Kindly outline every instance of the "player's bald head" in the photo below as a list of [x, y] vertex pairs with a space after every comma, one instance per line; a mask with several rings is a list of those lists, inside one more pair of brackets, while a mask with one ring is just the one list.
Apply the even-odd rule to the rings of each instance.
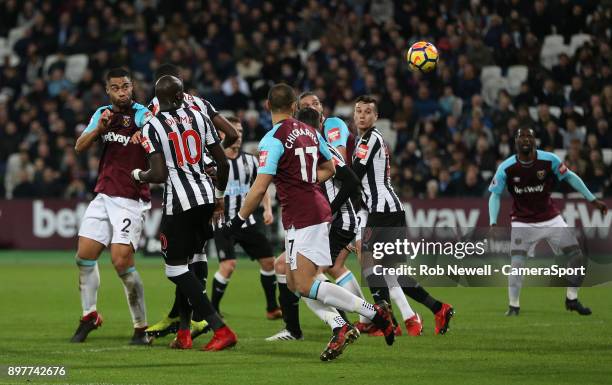
[[183, 99], [183, 83], [179, 78], [169, 75], [164, 75], [158, 79], [155, 85], [155, 94], [159, 101], [161, 110], [166, 109], [161, 106], [178, 108], [181, 104]]
[[271, 87], [268, 93], [268, 97], [267, 99], [271, 112], [276, 113], [287, 113], [292, 114], [295, 108], [296, 100], [296, 93], [292, 87], [284, 83], [279, 83]]

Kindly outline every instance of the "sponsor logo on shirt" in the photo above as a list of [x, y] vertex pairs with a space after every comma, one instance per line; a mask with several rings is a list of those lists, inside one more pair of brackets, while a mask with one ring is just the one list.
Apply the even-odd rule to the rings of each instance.
[[141, 136], [140, 142], [145, 151], [150, 154], [151, 153], [155, 150], [154, 149], [151, 143], [149, 138], [144, 136]]
[[267, 162], [268, 152], [269, 151], [260, 151], [259, 156], [259, 167], [265, 167]]
[[121, 144], [125, 147], [128, 143], [129, 145], [130, 138], [129, 136], [121, 135], [114, 132], [109, 132], [105, 134], [102, 137], [103, 142], [107, 143], [108, 142], [116, 142]]
[[544, 190], [544, 186], [545, 185], [541, 184], [540, 185], [532, 186], [528, 186], [522, 187], [514, 186], [514, 191], [516, 194], [531, 193], [536, 193], [543, 192]]
[[338, 127], [334, 127], [328, 131], [327, 137], [329, 142], [333, 142], [339, 139], [340, 139], [340, 128]]
[[567, 172], [567, 168], [565, 164], [564, 163], [560, 163], [559, 167], [558, 168], [559, 173], [562, 175], [566, 173]]
[[360, 144], [356, 151], [356, 157], [361, 159], [365, 159], [366, 155], [367, 157], [368, 149], [369, 149], [367, 145], [368, 144]]

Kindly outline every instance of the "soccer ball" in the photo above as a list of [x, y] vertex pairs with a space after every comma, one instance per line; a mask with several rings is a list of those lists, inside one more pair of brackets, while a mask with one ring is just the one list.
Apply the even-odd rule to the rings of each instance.
[[408, 66], [411, 71], [427, 73], [435, 69], [439, 58], [438, 50], [434, 45], [428, 42], [421, 41], [413, 44], [407, 52], [407, 56]]

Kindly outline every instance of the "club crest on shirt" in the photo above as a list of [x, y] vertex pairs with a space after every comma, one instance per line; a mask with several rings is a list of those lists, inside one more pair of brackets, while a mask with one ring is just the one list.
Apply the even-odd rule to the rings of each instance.
[[356, 157], [361, 159], [365, 159], [366, 155], [367, 157], [368, 149], [369, 149], [367, 145], [368, 144], [360, 144], [358, 148], [356, 150]]
[[340, 137], [340, 129], [339, 127], [335, 127], [331, 129], [330, 129], [327, 134], [328, 140], [329, 142], [333, 142], [339, 139]]
[[123, 115], [122, 125], [125, 127], [129, 127], [131, 122], [131, 117], [128, 115]]
[[546, 176], [546, 171], [544, 170], [538, 170], [536, 174], [539, 180], [544, 180], [544, 179]]
[[259, 167], [265, 167], [267, 162], [268, 152], [269, 151], [260, 151], [259, 156]]

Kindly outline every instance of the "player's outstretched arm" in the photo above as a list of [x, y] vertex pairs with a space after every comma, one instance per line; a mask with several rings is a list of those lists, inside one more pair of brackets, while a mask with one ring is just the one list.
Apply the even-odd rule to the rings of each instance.
[[89, 125], [77, 140], [75, 146], [75, 151], [77, 154], [89, 149], [99, 136], [105, 133], [108, 127], [108, 124], [113, 114], [111, 110], [107, 109], [102, 112], [96, 111]]
[[606, 215], [608, 210], [607, 205], [602, 201], [596, 198], [584, 183], [582, 179], [576, 174], [570, 170], [568, 170], [565, 179], [576, 191], [580, 193], [595, 207], [604, 215]]
[[238, 132], [234, 127], [225, 117], [220, 114], [216, 114], [212, 120], [213, 124], [217, 130], [219, 130], [225, 134], [222, 144], [224, 148], [228, 148], [235, 143], [238, 138]]
[[353, 171], [348, 167], [348, 166], [345, 165], [336, 167], [336, 171], [335, 178], [342, 182], [341, 187], [334, 200], [330, 203], [332, 214], [336, 213], [352, 194], [361, 189], [361, 184], [359, 180]]
[[317, 169], [317, 183], [322, 183], [329, 179], [335, 175], [335, 167], [333, 162], [330, 158], [330, 160], [325, 161], [318, 164]]
[[167, 180], [168, 176], [168, 171], [163, 154], [159, 152], [150, 155], [148, 159], [150, 167], [150, 169], [146, 171], [143, 171], [139, 169], [132, 170], [132, 175], [133, 179], [139, 182], [144, 183], [163, 183]]

